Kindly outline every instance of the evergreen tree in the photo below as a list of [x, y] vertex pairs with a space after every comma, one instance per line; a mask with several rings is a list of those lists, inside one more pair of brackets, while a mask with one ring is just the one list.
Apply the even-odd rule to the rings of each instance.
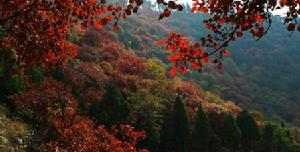
[[231, 113], [228, 113], [224, 122], [224, 125], [222, 130], [221, 139], [223, 146], [227, 148], [233, 150], [231, 151], [236, 151], [238, 149], [240, 142], [241, 137], [241, 133], [234, 119], [234, 118]]
[[[207, 112], [207, 116], [208, 116], [211, 128], [211, 141], [209, 145], [209, 151], [212, 152], [219, 152], [221, 149], [222, 145], [220, 137], [222, 133], [222, 127], [224, 123], [224, 121], [227, 115], [225, 114], [227, 113], [221, 113], [216, 110], [210, 110]], [[222, 150], [221, 152], [223, 152]]]
[[169, 151], [176, 152], [186, 152], [187, 150], [187, 141], [189, 134], [190, 129], [189, 127], [189, 123], [188, 116], [186, 111], [185, 106], [179, 97], [177, 97], [172, 111], [166, 113], [163, 124], [162, 123], [161, 136], [161, 140], [160, 151], [163, 152], [171, 152]]
[[[145, 148], [145, 147], [151, 151], [152, 152], [157, 152], [159, 147], [160, 136], [159, 131], [159, 127], [157, 124], [157, 122], [155, 122], [156, 118], [151, 118], [141, 115], [140, 115], [136, 121], [134, 127], [138, 130], [143, 130], [146, 132], [147, 136], [146, 138], [138, 143], [139, 146]], [[146, 115], [147, 111], [145, 114]]]
[[272, 146], [274, 135], [274, 129], [272, 125], [270, 123], [266, 123], [266, 124], [263, 129], [263, 131], [261, 143], [261, 150], [259, 151], [264, 152], [272, 152]]
[[[16, 64], [14, 52], [10, 50], [5, 50], [4, 57], [0, 58], [0, 101], [4, 101], [8, 106], [10, 108], [11, 112], [13, 112], [15, 108], [14, 103], [10, 101], [8, 97], [23, 90], [25, 86], [25, 82], [23, 74], [21, 73], [17, 64]], [[5, 48], [0, 48], [0, 52]], [[0, 39], [0, 44], [1, 42], [1, 37]]]
[[128, 122], [129, 106], [127, 102], [119, 90], [116, 85], [115, 85], [111, 83], [106, 86], [106, 93], [103, 98], [102, 101], [96, 101], [92, 103], [89, 110], [92, 117], [93, 117], [96, 124], [103, 124], [109, 128], [113, 125], [117, 125]]
[[[6, 103], [8, 100], [8, 96], [13, 95], [13, 94], [21, 91], [24, 87], [24, 79], [22, 74], [20, 73], [19, 68], [16, 63], [15, 56], [12, 50], [6, 49], [0, 46], [0, 53], [2, 53], [3, 54], [0, 59], [0, 99], [5, 101]], [[2, 28], [0, 26], [0, 45], [1, 43], [5, 33], [4, 33]]]
[[41, 83], [43, 80], [43, 75], [42, 66], [35, 66], [31, 68], [28, 73], [29, 73], [29, 76], [32, 82], [35, 83]]
[[260, 135], [259, 129], [255, 121], [251, 115], [246, 111], [242, 111], [244, 112], [240, 112], [237, 117], [237, 123], [239, 128], [240, 128], [242, 135], [242, 147], [244, 151], [244, 152], [248, 152], [254, 150], [255, 144], [255, 143], [258, 139], [259, 141]]
[[175, 143], [174, 142], [175, 151], [173, 152], [183, 152], [187, 151], [187, 140], [189, 135], [190, 129], [188, 115], [186, 111], [185, 106], [181, 99], [178, 97], [177, 97], [175, 102], [174, 109], [174, 118], [175, 122], [174, 123], [175, 130], [176, 135], [174, 139]]
[[207, 152], [209, 148], [209, 145], [211, 137], [211, 130], [209, 121], [207, 116], [203, 110], [201, 105], [200, 105], [197, 112], [196, 117], [195, 124], [194, 128], [192, 132], [192, 139], [191, 152]]
[[169, 152], [169, 150], [173, 150], [174, 147], [172, 146], [174, 145], [173, 140], [175, 139], [173, 139], [176, 135], [174, 125], [174, 119], [173, 114], [171, 110], [169, 110], [164, 114], [163, 121], [160, 132], [160, 148], [159, 146], [160, 152]]
[[135, 119], [134, 127], [138, 130], [144, 130], [148, 136], [143, 140], [138, 143], [139, 148], [140, 147], [146, 147], [152, 152], [157, 152], [159, 148], [160, 135], [159, 133], [161, 125], [162, 117], [162, 111], [165, 107], [162, 102], [161, 98], [156, 96], [156, 95], [151, 94], [148, 90], [142, 89], [138, 89], [137, 91], [133, 93], [127, 98], [129, 103], [130, 103], [130, 108], [132, 112], [133, 117], [137, 119]]

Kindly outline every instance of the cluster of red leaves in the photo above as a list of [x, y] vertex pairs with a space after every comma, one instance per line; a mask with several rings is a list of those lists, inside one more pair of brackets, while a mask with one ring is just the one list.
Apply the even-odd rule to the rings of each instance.
[[[228, 24], [237, 29], [235, 32], [239, 32], [249, 30], [250, 30], [254, 37], [261, 37], [265, 34], [264, 32], [268, 29], [264, 29], [263, 22], [267, 21], [270, 25], [272, 21], [271, 18], [271, 11], [281, 9], [285, 7], [289, 8], [286, 13], [286, 23], [297, 24], [296, 20], [300, 13], [299, 5], [300, 5], [299, 0], [281, 0], [279, 1], [275, 0], [257, 1], [243, 0], [245, 1], [237, 0], [232, 1], [216, 0], [193, 0], [194, 4], [193, 5], [192, 12], [200, 11], [204, 13], [210, 13], [213, 17], [204, 21], [208, 28], [214, 32], [219, 33], [223, 33], [222, 28], [224, 25]], [[253, 30], [257, 30], [259, 32], [253, 32]], [[294, 23], [290, 22], [294, 21]], [[292, 29], [295, 30], [295, 28]]]
[[99, 28], [113, 21], [113, 29], [119, 29], [117, 24], [118, 20], [126, 18], [126, 15], [131, 11], [136, 12], [137, 7], [141, 5], [144, 1], [140, 0], [130, 0], [128, 7], [124, 10], [121, 6], [109, 4], [104, 0], [84, 0], [86, 1], [70, 0], [65, 1], [57, 0], [52, 1], [38, 0], [13, 0], [11, 1], [0, 1], [0, 10], [1, 14], [0, 21], [0, 28], [5, 32], [5, 36], [1, 45], [4, 47], [13, 49], [18, 58], [18, 62], [24, 66], [42, 62], [48, 64], [55, 62], [62, 63], [77, 55], [77, 47], [72, 43], [67, 40], [67, 34], [72, 26], [80, 24], [82, 28], [86, 28], [89, 25], [93, 25]]
[[[57, 151], [64, 150], [62, 151], [85, 152], [95, 152], [99, 151], [104, 152], [147, 152], [147, 149], [137, 149], [136, 145], [139, 140], [145, 137], [145, 133], [142, 131], [135, 131], [134, 128], [129, 125], [122, 125], [119, 127], [113, 127], [111, 133], [102, 125], [95, 128], [93, 123], [90, 119], [78, 116], [75, 116], [71, 121], [66, 119], [64, 120], [59, 120], [55, 122], [55, 126], [58, 132], [58, 138], [54, 141], [44, 144], [48, 149], [52, 151]], [[122, 139], [118, 139], [117, 136], [124, 138]]]
[[220, 72], [222, 69], [222, 59], [231, 54], [226, 48], [230, 41], [234, 41], [243, 36], [243, 31], [250, 31], [255, 38], [260, 39], [267, 33], [272, 23], [271, 15], [271, 11], [288, 7], [289, 9], [286, 14], [285, 22], [287, 25], [288, 31], [293, 31], [297, 28], [300, 32], [300, 25], [297, 26], [297, 21], [300, 11], [300, 0], [290, 0], [292, 1], [283, 0], [279, 1], [275, 0], [258, 1], [244, 0], [243, 1], [239, 0], [226, 1], [222, 0], [193, 0], [193, 6], [191, 11], [195, 13], [195, 12], [199, 11], [203, 13], [209, 13], [211, 17], [203, 22], [206, 28], [213, 32], [205, 37], [201, 37], [201, 41], [193, 44], [191, 41], [179, 34], [171, 33], [168, 39], [159, 41], [159, 44], [165, 46], [165, 50], [170, 50], [171, 54], [168, 59], [174, 64], [174, 68], [170, 70], [172, 75], [176, 74], [179, 69], [184, 75], [188, 69], [194, 69], [199, 71], [202, 67], [202, 63], [208, 63], [209, 56], [216, 55], [212, 61], [216, 66], [216, 67]]
[[179, 4], [178, 4], [174, 1], [172, 0], [167, 2], [164, 0], [157, 0], [157, 3], [166, 6], [165, 10], [159, 15], [159, 19], [163, 19], [165, 17], [169, 17], [171, 15], [171, 11], [174, 10], [182, 11], [183, 10], [183, 6]]
[[200, 71], [202, 68], [202, 63], [208, 63], [208, 58], [209, 54], [203, 49], [199, 43], [197, 43], [193, 45], [189, 39], [184, 37], [183, 35], [172, 33], [170, 33], [168, 39], [166, 40], [159, 40], [157, 45], [161, 45], [165, 46], [165, 50], [170, 50], [171, 54], [168, 58], [168, 60], [172, 62], [174, 66], [170, 71], [171, 75], [176, 75], [178, 72], [179, 69], [183, 74], [186, 74], [188, 69], [191, 68]]
[[[109, 4], [104, 0], [98, 1], [94, 0], [84, 1], [78, 1], [70, 0], [65, 2], [61, 1], [40, 1], [38, 0], [24, 1], [15, 0], [7, 2], [0, 2], [0, 7], [2, 14], [0, 21], [0, 26], [8, 31], [2, 43], [3, 47], [13, 48], [17, 56], [20, 63], [25, 64], [40, 62], [51, 63], [55, 61], [64, 62], [77, 55], [77, 49], [75, 45], [66, 40], [66, 36], [69, 27], [80, 23], [84, 29], [88, 24], [93, 25], [99, 28], [108, 23], [114, 21], [113, 28], [118, 29], [117, 21], [126, 17], [126, 15], [130, 15], [137, 12], [138, 8], [144, 2], [141, 0], [130, 0], [128, 6], [124, 9], [120, 6], [116, 6]], [[259, 1], [252, 1], [248, 0], [244, 1], [205, 0], [194, 0], [192, 12], [200, 11], [204, 13], [210, 13], [213, 17], [204, 21], [206, 27], [218, 35], [213, 38], [210, 34], [206, 37], [201, 38], [202, 47], [211, 47], [216, 50], [208, 55], [220, 52], [217, 59], [221, 60], [224, 54], [228, 54], [222, 48], [227, 46], [228, 42], [242, 36], [244, 31], [250, 30], [254, 37], [261, 38], [267, 31], [263, 23], [267, 20], [270, 26], [272, 22], [270, 15], [270, 11], [285, 7], [289, 8], [285, 22], [288, 23], [288, 30], [293, 32], [296, 28], [296, 24], [299, 13], [299, 1], [295, 0], [289, 1], [285, 0], [275, 1], [277, 0]], [[170, 16], [172, 10], [180, 10], [184, 9], [174, 1], [170, 1], [158, 0], [157, 3], [167, 7], [161, 15], [160, 13], [160, 19]], [[199, 68], [201, 62], [193, 60], [198, 58], [201, 53], [204, 62], [207, 62], [206, 52], [201, 52], [196, 56], [188, 57], [191, 59], [182, 58], [184, 63], [187, 61]], [[178, 68], [185, 74], [187, 67], [185, 63]], [[223, 64], [219, 60], [213, 60], [220, 70]], [[180, 55], [176, 54], [174, 58], [181, 56], [187, 57], [194, 54]], [[174, 67], [171, 73], [177, 73]], [[186, 45], [178, 45], [179, 47], [183, 46], [186, 50]], [[297, 28], [299, 31], [300, 27], [298, 24]], [[218, 43], [226, 41], [221, 45]], [[187, 51], [179, 51], [184, 53]]]
[[[13, 0], [9, 1], [0, 1], [0, 10], [1, 14], [0, 21], [0, 28], [5, 32], [5, 36], [2, 42], [2, 46], [13, 49], [17, 57], [18, 62], [24, 66], [39, 62], [50, 64], [54, 62], [63, 63], [77, 55], [77, 47], [66, 39], [70, 27], [80, 24], [83, 29], [89, 25], [93, 25], [98, 28], [109, 23], [113, 23], [113, 29], [118, 29], [118, 21], [125, 18], [127, 16], [137, 12], [139, 7], [143, 4], [143, 0], [130, 0], [126, 8], [119, 5], [113, 5], [104, 0], [88, 0], [84, 1], [72, 0], [65, 1], [57, 0], [52, 1], [36, 0]], [[205, 26], [215, 34], [214, 36], [210, 35], [201, 38], [201, 47], [208, 47], [214, 49], [210, 53], [201, 49], [200, 53], [193, 53], [198, 50], [198, 46], [192, 51], [186, 51], [186, 45], [183, 46], [185, 51], [179, 51], [183, 53], [187, 52], [195, 54], [180, 55], [176, 54], [175, 57], [182, 56], [178, 61], [182, 60], [183, 64], [173, 69], [172, 74], [176, 73], [176, 69], [180, 69], [184, 74], [188, 68], [186, 62], [190, 62], [190, 64], [195, 66], [197, 70], [201, 69], [201, 61], [194, 61], [197, 59], [206, 62], [208, 59], [205, 54], [212, 55], [217, 53], [217, 58], [213, 61], [218, 69], [222, 70], [222, 59], [224, 55], [228, 55], [230, 52], [223, 50], [231, 41], [243, 36], [243, 31], [250, 31], [254, 37], [259, 38], [266, 34], [272, 22], [271, 17], [271, 11], [285, 7], [289, 8], [286, 14], [285, 22], [289, 31], [293, 31], [297, 28], [300, 32], [300, 25], [296, 22], [300, 12], [299, 0], [267, 0], [263, 1], [255, 0], [233, 0], [229, 1], [221, 0], [193, 0], [194, 3], [191, 12], [197, 12], [210, 13], [212, 17], [204, 22]], [[181, 11], [184, 8], [173, 0], [166, 1], [164, 0], [157, 0], [157, 3], [166, 6], [166, 9], [160, 14], [159, 19], [170, 16], [173, 10]], [[179, 48], [169, 47], [173, 49], [181, 49]], [[187, 57], [196, 54], [197, 56]], [[264, 25], [267, 21], [268, 26]], [[179, 47], [183, 45], [177, 45]]]

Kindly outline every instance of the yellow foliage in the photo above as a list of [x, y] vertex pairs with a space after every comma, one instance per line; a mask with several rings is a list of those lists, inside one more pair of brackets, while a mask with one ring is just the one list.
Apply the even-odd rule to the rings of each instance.
[[150, 79], [164, 79], [166, 78], [166, 74], [164, 73], [166, 73], [165, 66], [161, 61], [155, 58], [154, 58], [147, 60], [147, 61], [145, 65], [146, 65], [145, 76], [145, 78]]

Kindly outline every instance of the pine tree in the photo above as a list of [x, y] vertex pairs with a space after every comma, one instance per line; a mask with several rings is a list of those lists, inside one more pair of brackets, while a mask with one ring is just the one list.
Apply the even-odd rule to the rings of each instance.
[[264, 126], [263, 131], [261, 145], [261, 150], [259, 151], [264, 152], [272, 152], [272, 146], [274, 134], [274, 130], [273, 126], [269, 123], [268, 123]]
[[228, 113], [224, 122], [224, 125], [222, 129], [221, 139], [223, 146], [227, 148], [233, 150], [231, 151], [236, 151], [238, 149], [240, 142], [241, 137], [241, 133], [234, 119], [234, 118], [231, 113]]
[[160, 132], [160, 142], [159, 151], [162, 152], [169, 152], [169, 150], [173, 150], [174, 147], [172, 146], [174, 145], [173, 141], [174, 136], [176, 136], [174, 125], [174, 121], [173, 112], [170, 110], [164, 114], [163, 121]]
[[174, 109], [174, 120], [175, 120], [174, 124], [176, 135], [174, 139], [175, 143], [174, 147], [176, 147], [176, 150], [173, 152], [183, 152], [187, 151], [187, 140], [189, 135], [190, 129], [188, 116], [186, 111], [185, 106], [182, 101], [179, 97], [177, 97], [175, 102]]
[[[19, 67], [16, 62], [15, 57], [15, 56], [12, 50], [5, 50], [5, 55], [1, 58], [0, 59], [0, 102], [2, 102], [6, 103], [10, 110], [10, 112], [14, 112], [15, 108], [15, 106], [13, 102], [8, 97], [23, 90], [25, 86], [25, 82], [23, 74], [21, 72]], [[1, 32], [0, 34], [0, 44], [1, 42]], [[0, 47], [0, 52], [1, 51], [3, 51], [1, 49], [5, 49]]]
[[135, 129], [139, 130], [143, 130], [146, 132], [147, 136], [144, 140], [141, 141], [137, 144], [141, 147], [146, 147], [152, 152], [157, 152], [159, 147], [160, 136], [159, 131], [159, 127], [157, 126], [157, 122], [154, 121], [157, 119], [153, 118], [148, 118], [143, 116], [139, 116], [135, 123]]
[[209, 148], [209, 145], [211, 137], [211, 130], [209, 121], [207, 116], [203, 110], [201, 105], [200, 105], [197, 112], [196, 117], [195, 124], [194, 128], [192, 132], [192, 139], [191, 152], [207, 152]]
[[260, 135], [259, 129], [254, 119], [247, 111], [242, 111], [244, 112], [240, 112], [237, 117], [237, 123], [239, 128], [240, 128], [242, 135], [242, 147], [245, 152], [250, 152], [248, 151], [254, 150], [255, 144], [255, 143], [258, 139], [259, 141]]
[[41, 83], [43, 80], [43, 73], [42, 66], [36, 66], [32, 67], [31, 69], [29, 69], [28, 73], [30, 78], [33, 83]]
[[176, 152], [186, 152], [187, 150], [187, 141], [189, 134], [190, 131], [189, 122], [188, 116], [186, 111], [185, 106], [179, 97], [177, 97], [172, 111], [166, 113], [163, 124], [162, 123], [161, 136], [161, 140], [160, 151], [163, 152], [171, 152], [169, 151]]
[[93, 117], [96, 124], [103, 124], [109, 128], [113, 125], [117, 125], [128, 122], [129, 106], [127, 102], [123, 97], [122, 93], [119, 90], [116, 85], [115, 85], [111, 83], [106, 86], [106, 93], [103, 98], [102, 101], [96, 101], [92, 103], [89, 110], [92, 117]]

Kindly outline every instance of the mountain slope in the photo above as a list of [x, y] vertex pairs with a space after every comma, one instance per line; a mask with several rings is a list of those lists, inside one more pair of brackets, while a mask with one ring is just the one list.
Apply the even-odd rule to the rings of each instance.
[[[243, 107], [252, 110], [258, 110], [263, 112], [266, 118], [277, 120], [283, 120], [294, 125], [300, 125], [300, 99], [299, 95], [300, 91], [300, 59], [299, 61], [300, 54], [299, 50], [300, 36], [297, 32], [290, 37], [291, 33], [287, 32], [280, 16], [273, 16], [273, 24], [268, 34], [259, 41], [255, 41], [252, 36], [248, 33], [241, 39], [235, 42], [230, 43], [229, 48], [232, 52], [232, 56], [224, 61], [224, 69], [222, 74], [218, 74], [213, 66], [207, 65], [205, 70], [201, 73], [193, 72], [189, 73], [181, 78], [188, 80], [193, 80], [206, 90], [216, 93], [223, 97], [224, 99], [231, 100]], [[160, 21], [157, 20], [157, 12], [154, 12], [149, 9], [143, 9], [140, 15], [129, 18], [130, 22], [122, 24], [123, 28], [118, 33], [119, 38], [125, 45], [128, 49], [136, 50], [141, 48], [145, 51], [134, 51], [140, 56], [148, 58], [153, 57], [157, 57], [167, 64], [170, 64], [164, 51], [156, 46], [155, 41], [166, 36], [169, 31], [176, 31], [190, 37], [195, 40], [209, 32], [203, 27], [201, 20], [206, 17], [200, 14], [182, 13], [173, 13], [171, 17]], [[127, 27], [135, 27], [133, 28], [125, 28]]]

